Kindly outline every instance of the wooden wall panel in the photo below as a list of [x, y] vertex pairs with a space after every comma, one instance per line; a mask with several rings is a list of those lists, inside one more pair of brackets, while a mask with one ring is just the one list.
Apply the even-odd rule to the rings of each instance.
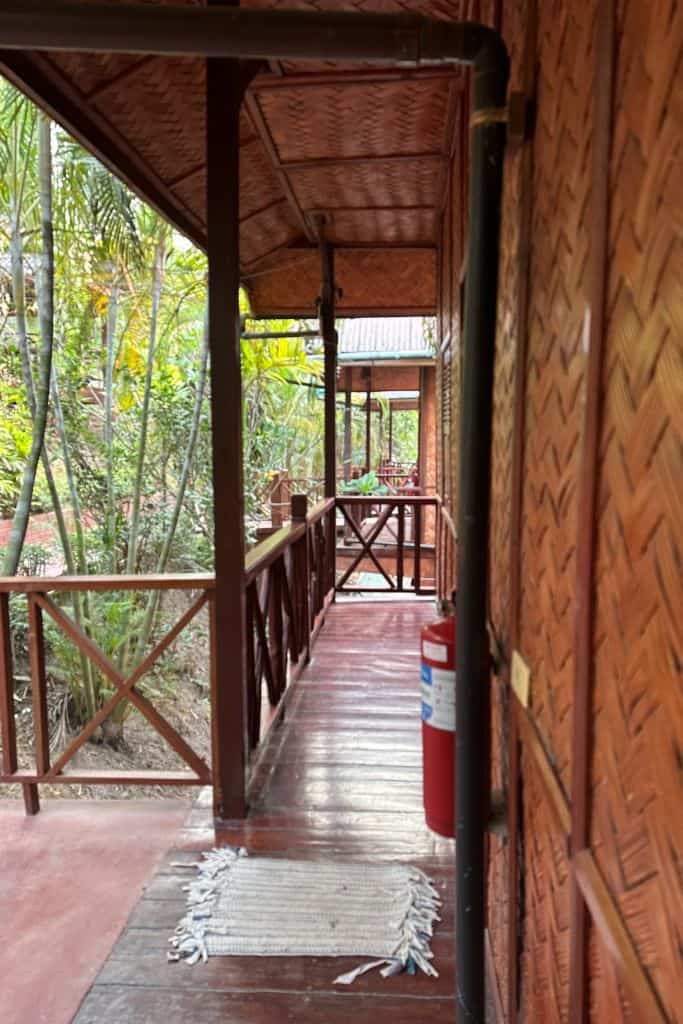
[[594, 649], [594, 728], [592, 844], [599, 867], [615, 898], [624, 923], [669, 1020], [683, 1022], [683, 877], [681, 870], [683, 843], [681, 748], [683, 741], [683, 515], [680, 510], [683, 481], [683, 202], [681, 186], [681, 146], [683, 9], [678, 5], [620, 0], [617, 9], [617, 57], [611, 173], [610, 262], [608, 281], [608, 317], [604, 366]]
[[522, 867], [524, 879], [523, 943], [521, 969], [521, 1021], [557, 1024], [568, 1019], [569, 995], [569, 868], [565, 838], [560, 831], [532, 759], [524, 752], [521, 767], [524, 780], [523, 822], [524, 826], [524, 858]]
[[534, 192], [526, 381], [524, 487], [522, 512], [520, 650], [531, 669], [533, 681], [531, 701], [533, 713], [567, 795], [570, 787], [571, 767], [574, 612], [572, 597], [576, 578], [577, 492], [584, 371], [583, 339], [585, 304], [584, 292], [589, 233], [586, 215], [590, 184], [590, 148], [592, 113], [591, 53], [596, 0], [578, 6], [569, 0], [553, 3], [546, 0], [538, 6], [538, 110], [534, 146]]

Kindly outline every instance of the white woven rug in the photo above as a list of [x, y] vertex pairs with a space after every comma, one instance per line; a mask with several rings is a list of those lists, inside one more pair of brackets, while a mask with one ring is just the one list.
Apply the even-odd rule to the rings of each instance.
[[441, 900], [430, 879], [420, 869], [407, 865], [325, 861], [303, 861], [247, 855], [244, 849], [221, 848], [202, 855], [204, 860], [195, 865], [177, 865], [198, 869], [198, 878], [184, 888], [188, 893], [188, 912], [176, 930], [169, 958], [195, 964], [212, 956], [298, 956], [371, 958], [370, 962], [334, 980], [348, 984], [365, 971], [380, 966], [384, 977], [406, 969], [436, 976], [430, 943]]

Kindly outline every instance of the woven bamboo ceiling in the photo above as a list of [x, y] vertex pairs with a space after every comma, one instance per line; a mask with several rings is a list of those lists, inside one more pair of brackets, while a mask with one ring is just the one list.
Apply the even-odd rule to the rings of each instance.
[[[314, 223], [316, 213], [327, 214], [327, 236], [337, 246], [336, 275], [344, 294], [338, 308], [342, 314], [433, 314], [436, 304], [436, 234], [461, 76], [450, 68], [395, 69], [364, 66], [284, 62], [264, 66], [247, 93], [242, 115], [240, 161], [240, 232], [242, 275], [256, 315], [311, 315], [321, 286]], [[0, 69], [194, 241], [205, 245], [205, 73], [202, 59], [113, 55], [0, 52]], [[393, 13], [409, 10], [453, 20], [461, 16], [464, 0], [244, 0], [243, 6], [255, 8], [340, 9]], [[195, 0], [163, 0], [176, 4], [191, 4]]]

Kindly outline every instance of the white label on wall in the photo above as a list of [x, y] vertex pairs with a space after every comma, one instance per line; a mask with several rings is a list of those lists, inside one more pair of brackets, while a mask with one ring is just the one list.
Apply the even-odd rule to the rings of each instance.
[[455, 696], [455, 684], [456, 674], [454, 669], [442, 669], [423, 664], [421, 674], [422, 720], [432, 727], [454, 733], [456, 721]]
[[512, 688], [521, 703], [524, 707], [528, 707], [529, 703], [530, 677], [530, 670], [528, 665], [524, 661], [518, 651], [514, 650], [511, 665], [511, 682]]
[[445, 663], [448, 661], [448, 648], [446, 645], [438, 644], [428, 640], [423, 640], [422, 647], [424, 657], [428, 658], [433, 661]]

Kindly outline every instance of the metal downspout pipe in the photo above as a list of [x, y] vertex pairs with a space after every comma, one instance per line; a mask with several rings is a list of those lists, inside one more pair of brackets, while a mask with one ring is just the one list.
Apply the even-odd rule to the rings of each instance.
[[0, 16], [0, 49], [72, 50], [255, 59], [361, 60], [383, 64], [455, 63], [473, 66], [468, 256], [464, 325], [464, 360], [461, 419], [458, 536], [457, 654], [456, 857], [456, 1019], [459, 1024], [485, 1024], [485, 839], [489, 808], [489, 761], [490, 659], [486, 625], [492, 401], [502, 169], [505, 140], [505, 106], [509, 64], [504, 42], [493, 29], [473, 23], [450, 23], [421, 16], [268, 10], [221, 7], [162, 7], [143, 4], [108, 5], [56, 2], [52, 0], [3, 0]]
[[496, 321], [500, 212], [506, 127], [503, 119], [508, 73], [507, 58], [501, 44], [495, 53], [485, 50], [474, 63], [471, 121], [471, 159], [469, 193], [469, 231], [464, 323], [464, 342], [459, 477], [456, 672], [457, 739], [456, 744], [456, 1017], [457, 1024], [485, 1024], [486, 833], [490, 810], [490, 767], [489, 744], [491, 658], [487, 630], [487, 596], [493, 381]]

